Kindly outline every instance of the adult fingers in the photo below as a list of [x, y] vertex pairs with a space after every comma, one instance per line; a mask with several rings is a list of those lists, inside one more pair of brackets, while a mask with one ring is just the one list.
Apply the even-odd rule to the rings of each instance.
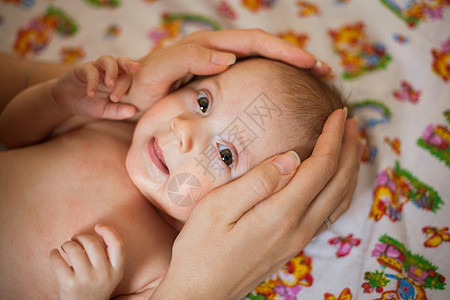
[[[177, 80], [185, 77], [190, 73], [197, 75], [207, 75], [216, 74], [224, 71], [227, 67], [235, 62], [236, 58], [234, 54], [221, 52], [209, 49], [193, 43], [185, 43], [179, 44], [177, 43], [154, 52], [150, 55], [143, 58], [141, 62], [143, 66], [142, 71], [136, 74], [137, 80], [144, 80], [144, 83], [151, 84], [152, 83], [160, 85], [167, 89]], [[152, 60], [148, 64], [147, 60]], [[142, 73], [146, 76], [141, 76]]]
[[[268, 159], [263, 162], [238, 179], [209, 193], [206, 199], [202, 200], [198, 205], [211, 205], [211, 212], [214, 214], [221, 214], [221, 219], [227, 224], [231, 224], [235, 222], [250, 209], [261, 201], [275, 193], [288, 183], [295, 173], [296, 169], [300, 163], [298, 155], [293, 151], [288, 152]], [[238, 199], [238, 201], [230, 201], [230, 199]]]
[[[359, 168], [359, 162], [352, 177], [351, 182], [347, 191], [343, 199], [331, 213], [328, 217], [332, 225], [336, 220], [337, 220], [347, 211], [349, 207], [349, 203], [350, 203], [353, 197], [354, 192], [356, 188]], [[328, 229], [328, 227], [325, 223], [325, 221], [324, 221], [319, 228], [315, 235], [316, 236], [317, 236], [323, 232]]]
[[351, 119], [346, 121], [344, 140], [343, 138], [342, 149], [337, 170], [333, 177], [311, 204], [308, 208], [304, 219], [301, 221], [300, 226], [309, 226], [318, 228], [321, 227], [325, 218], [329, 217], [332, 223], [343, 213], [348, 209], [356, 184], [359, 157], [358, 156], [358, 146], [359, 144], [357, 134], [357, 120]]
[[248, 29], [244, 30], [234, 30], [206, 31], [199, 31], [185, 37], [181, 42], [195, 43], [211, 49], [215, 49], [223, 51], [235, 53], [239, 57], [253, 56], [258, 55], [273, 59], [280, 60], [301, 68], [312, 68], [313, 73], [321, 77], [328, 75], [332, 69], [327, 64], [319, 61], [314, 56], [298, 47], [288, 42], [259, 29]]
[[[311, 156], [301, 164], [291, 181], [283, 188], [274, 195], [258, 205], [246, 216], [252, 219], [249, 223], [259, 222], [263, 219], [267, 226], [279, 229], [271, 237], [267, 239], [267, 243], [277, 243], [280, 239], [285, 240], [288, 235], [290, 242], [288, 249], [286, 249], [285, 254], [294, 255], [296, 251], [303, 248], [312, 238], [318, 229], [320, 224], [314, 227], [307, 224], [300, 228], [304, 229], [299, 233], [299, 226], [304, 218], [308, 216], [307, 210], [309, 205], [313, 201], [335, 173], [338, 162], [339, 156], [344, 130], [344, 123], [347, 114], [345, 110], [339, 109], [331, 114], [324, 126], [323, 131], [318, 140]], [[265, 217], [270, 214], [270, 218]]]
[[95, 225], [95, 231], [102, 237], [104, 242], [106, 246], [106, 252], [110, 262], [112, 266], [116, 269], [122, 270], [124, 267], [125, 254], [124, 245], [118, 233], [112, 228], [107, 226], [101, 225]]
[[[331, 223], [335, 222], [338, 218], [348, 210], [349, 204], [351, 201], [355, 192], [358, 180], [358, 175], [360, 167], [362, 153], [364, 148], [364, 144], [360, 141], [358, 146], [358, 150], [356, 160], [356, 166], [350, 183], [347, 192], [344, 197], [343, 201], [340, 202], [333, 212], [329, 216]], [[325, 222], [319, 229], [319, 230], [316, 234], [316, 236], [327, 229]]]
[[[312, 154], [309, 158], [303, 161], [294, 177], [289, 184], [278, 193], [277, 196], [270, 200], [272, 206], [277, 210], [284, 211], [295, 220], [299, 221], [309, 203], [318, 195], [334, 174], [337, 168], [344, 130], [344, 124], [347, 114], [346, 110], [339, 109], [331, 114], [324, 125], [323, 130], [317, 141]], [[299, 201], [299, 197], [300, 197], [309, 201]]]

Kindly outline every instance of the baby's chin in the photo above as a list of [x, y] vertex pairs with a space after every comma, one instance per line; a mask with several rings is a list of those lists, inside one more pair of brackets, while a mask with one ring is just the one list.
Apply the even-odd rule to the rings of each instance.
[[[179, 221], [184, 222], [187, 220], [192, 211], [193, 207], [193, 205], [187, 206], [182, 206], [178, 204], [173, 202], [172, 199], [171, 199], [165, 198], [167, 199], [162, 199], [164, 205], [160, 210], [167, 214], [169, 216]], [[158, 202], [160, 201], [156, 201], [154, 202]]]
[[[166, 222], [174, 228], [179, 231], [183, 226], [186, 221], [192, 212], [193, 206], [187, 207], [180, 207], [173, 203], [167, 204], [170, 199], [165, 199], [160, 202], [155, 199], [151, 198], [150, 197], [149, 202], [153, 204], [159, 213]], [[163, 204], [164, 206], [160, 205]]]

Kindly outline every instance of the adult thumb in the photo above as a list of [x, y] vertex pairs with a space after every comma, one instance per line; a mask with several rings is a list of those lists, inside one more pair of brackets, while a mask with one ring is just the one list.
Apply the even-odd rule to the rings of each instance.
[[283, 188], [293, 177], [297, 168], [300, 164], [300, 159], [295, 151], [290, 151], [267, 159], [239, 178], [215, 190], [207, 196], [209, 204], [213, 204], [215, 210], [217, 209], [222, 212], [221, 214], [225, 222], [233, 223], [240, 219], [243, 214], [262, 201], [268, 198]]

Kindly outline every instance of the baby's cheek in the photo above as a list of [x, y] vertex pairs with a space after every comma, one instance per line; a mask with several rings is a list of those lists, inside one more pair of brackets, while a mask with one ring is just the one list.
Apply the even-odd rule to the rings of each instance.
[[222, 186], [231, 181], [231, 176], [229, 170], [225, 169], [227, 167], [218, 168], [212, 168], [206, 172], [200, 172], [196, 174], [197, 178], [200, 183], [201, 193], [200, 199], [213, 190], [217, 188]]

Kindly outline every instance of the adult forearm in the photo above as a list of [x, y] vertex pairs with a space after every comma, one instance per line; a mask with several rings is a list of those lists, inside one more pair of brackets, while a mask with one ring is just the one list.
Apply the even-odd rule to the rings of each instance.
[[56, 103], [52, 95], [52, 87], [57, 79], [35, 85], [18, 94], [6, 107], [0, 115], [0, 139], [8, 148], [14, 148], [39, 142], [49, 136], [56, 127], [66, 120], [70, 118], [73, 114], [59, 107]]
[[19, 93], [27, 87], [39, 83], [41, 83], [60, 76], [72, 68], [72, 66], [59, 63], [55, 63], [40, 61], [35, 61], [17, 58], [3, 54], [0, 54], [0, 64], [2, 67], [0, 73], [0, 114], [8, 103]]

